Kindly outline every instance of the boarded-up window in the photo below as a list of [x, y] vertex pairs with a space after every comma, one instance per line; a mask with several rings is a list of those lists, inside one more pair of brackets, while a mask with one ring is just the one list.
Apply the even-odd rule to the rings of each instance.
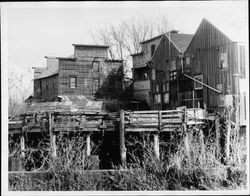
[[164, 96], [164, 103], [168, 104], [169, 102], [169, 93], [165, 93]]
[[152, 69], [152, 80], [155, 80], [156, 76], [155, 78], [155, 69]]
[[190, 63], [190, 57], [186, 57], [186, 64], [189, 65]]
[[155, 94], [155, 102], [156, 104], [161, 103], [161, 94]]
[[220, 68], [227, 68], [228, 66], [228, 57], [227, 52], [224, 52], [220, 54]]
[[[200, 83], [194, 81], [194, 88], [195, 90], [202, 89], [203, 89], [203, 85]], [[194, 76], [194, 79], [199, 80], [197, 81], [203, 82], [203, 75], [197, 75], [199, 76]]]
[[72, 89], [76, 88], [77, 85], [76, 80], [76, 76], [70, 76], [70, 88], [74, 88]]

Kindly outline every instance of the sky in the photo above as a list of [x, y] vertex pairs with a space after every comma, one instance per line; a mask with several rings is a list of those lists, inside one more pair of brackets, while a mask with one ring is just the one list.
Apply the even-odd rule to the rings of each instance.
[[[174, 29], [179, 30], [180, 33], [189, 33], [194, 34], [198, 27], [203, 17], [207, 18], [210, 22], [227, 35], [234, 41], [239, 41], [248, 43], [248, 20], [247, 1], [190, 1], [186, 2], [182, 1], [164, 2], [127, 2], [123, 2], [42, 2], [38, 3], [26, 2], [19, 3], [15, 2], [1, 3], [1, 28], [2, 57], [4, 57], [2, 61], [2, 70], [7, 70], [5, 75], [14, 72], [18, 74], [23, 74], [23, 79], [26, 84], [32, 84], [33, 73], [32, 66], [46, 66], [44, 56], [68, 56], [74, 53], [72, 44], [76, 43], [83, 44], [93, 44], [90, 32], [96, 32], [94, 30], [110, 24], [117, 24], [123, 20], [140, 19], [151, 20], [161, 16], [166, 16], [173, 25]], [[28, 89], [32, 92], [32, 86]]]

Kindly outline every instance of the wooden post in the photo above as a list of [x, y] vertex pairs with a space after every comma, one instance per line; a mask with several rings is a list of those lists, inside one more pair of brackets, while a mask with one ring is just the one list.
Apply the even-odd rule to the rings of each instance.
[[205, 151], [204, 138], [203, 132], [200, 128], [199, 133], [199, 139], [201, 147], [201, 156], [205, 156]]
[[21, 153], [21, 157], [25, 157], [25, 152], [24, 154], [25, 146], [25, 142], [24, 135], [22, 134], [20, 139]]
[[195, 108], [195, 91], [193, 89], [192, 93], [193, 99], [192, 97], [193, 101], [193, 108]]
[[125, 134], [124, 119], [124, 112], [122, 109], [120, 112], [120, 122], [119, 133], [120, 147], [120, 151], [121, 163], [124, 168], [126, 165], [126, 155], [125, 140]]
[[90, 133], [88, 133], [86, 139], [86, 155], [89, 156], [91, 155], [91, 145], [89, 144], [91, 144], [90, 140], [91, 142], [90, 137]]
[[188, 158], [190, 161], [190, 151], [189, 140], [187, 128], [187, 119], [186, 114], [187, 116], [186, 108], [184, 111], [184, 118], [183, 127], [184, 137], [184, 141], [185, 151]]
[[220, 153], [220, 120], [218, 116], [216, 116], [215, 123], [216, 137], [216, 158], [219, 159]]
[[160, 160], [160, 155], [159, 140], [159, 134], [157, 133], [155, 134], [154, 135], [154, 149], [155, 155], [157, 160]]
[[53, 118], [51, 113], [48, 114], [49, 118], [48, 121], [49, 119], [49, 127], [50, 141], [51, 155], [53, 158], [56, 157], [56, 136], [54, 132], [53, 134], [53, 123], [52, 125], [53, 121]]
[[159, 133], [162, 129], [162, 113], [159, 109], [158, 114], [158, 133], [155, 133], [154, 136], [154, 150], [156, 158], [156, 159], [160, 160], [160, 152], [159, 137]]
[[231, 127], [231, 113], [229, 108], [228, 116], [229, 115], [227, 124], [226, 141], [226, 159], [227, 163], [229, 161], [230, 151], [230, 141]]

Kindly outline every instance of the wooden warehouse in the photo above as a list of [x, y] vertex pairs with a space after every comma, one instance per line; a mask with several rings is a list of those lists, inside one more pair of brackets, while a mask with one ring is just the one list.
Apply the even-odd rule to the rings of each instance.
[[67, 95], [79, 95], [92, 96], [106, 98], [120, 98], [123, 91], [123, 64], [121, 60], [116, 60], [108, 59], [108, 46], [94, 45], [84, 45], [74, 44], [74, 55], [70, 57], [47, 57], [47, 68], [42, 68], [34, 67], [34, 97], [38, 99], [53, 99], [53, 97]]
[[133, 61], [134, 94], [135, 97], [140, 101], [146, 101], [151, 109], [166, 109], [175, 108], [179, 106], [178, 99], [177, 70], [183, 68], [183, 61], [184, 53], [192, 38], [192, 35], [188, 34], [181, 34], [174, 30], [167, 33], [142, 42], [142, 52], [132, 55]]
[[[184, 69], [191, 70], [184, 76], [191, 76], [188, 88], [184, 88], [186, 89], [185, 93], [179, 94], [180, 98], [180, 104], [190, 107], [200, 107], [206, 109], [211, 112], [220, 112], [226, 106], [242, 106], [236, 111], [240, 112], [241, 119], [246, 119], [245, 111], [244, 94], [240, 94], [239, 89], [240, 89], [239, 80], [245, 78], [245, 68], [246, 64], [245, 59], [245, 46], [241, 43], [234, 42], [207, 20], [203, 19], [192, 39], [185, 53]], [[203, 83], [194, 82], [193, 79], [195, 79]]]

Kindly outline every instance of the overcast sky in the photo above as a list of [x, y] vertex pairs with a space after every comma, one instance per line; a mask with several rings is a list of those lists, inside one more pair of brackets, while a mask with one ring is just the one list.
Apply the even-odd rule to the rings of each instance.
[[2, 44], [5, 60], [2, 66], [19, 73], [26, 73], [28, 81], [31, 79], [32, 71], [31, 66], [45, 66], [45, 61], [44, 56], [68, 56], [74, 53], [72, 43], [79, 43], [84, 44], [93, 43], [90, 34], [91, 31], [109, 24], [116, 24], [123, 20], [129, 20], [133, 18], [150, 20], [164, 15], [168, 17], [174, 28], [182, 33], [195, 33], [203, 17], [207, 18], [211, 22], [233, 40], [247, 42], [248, 36], [248, 20], [247, 1], [228, 1], [192, 2], [175, 1], [173, 2], [80, 2], [71, 3], [67, 2], [33, 3], [28, 2], [18, 3], [1, 3]]

